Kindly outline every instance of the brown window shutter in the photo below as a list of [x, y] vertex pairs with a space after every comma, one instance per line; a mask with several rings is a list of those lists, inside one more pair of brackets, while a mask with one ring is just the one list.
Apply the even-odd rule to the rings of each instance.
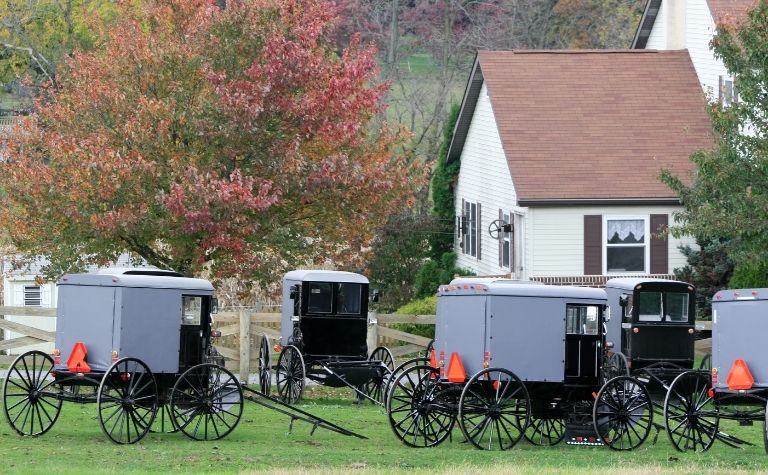
[[668, 240], [666, 232], [668, 225], [668, 214], [654, 214], [650, 216], [650, 274], [667, 274], [669, 270], [668, 267]]
[[602, 275], [602, 215], [584, 215], [584, 275]]
[[[498, 244], [499, 257], [498, 259], [500, 269], [503, 267], [503, 251], [504, 235], [501, 231], [498, 236]], [[499, 222], [503, 224], [503, 210], [499, 208]]]
[[476, 227], [477, 233], [476, 232], [477, 238], [477, 259], [481, 261], [481, 251], [482, 235], [481, 204], [479, 201], [477, 204]]

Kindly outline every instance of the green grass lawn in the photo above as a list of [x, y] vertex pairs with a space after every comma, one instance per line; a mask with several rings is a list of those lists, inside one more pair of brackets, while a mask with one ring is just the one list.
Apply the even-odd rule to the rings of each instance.
[[415, 449], [404, 446], [392, 433], [383, 410], [370, 404], [354, 405], [351, 391], [309, 386], [299, 407], [369, 437], [363, 440], [319, 429], [311, 436], [309, 424], [296, 420], [292, 433], [288, 434], [289, 418], [247, 401], [239, 427], [225, 439], [212, 442], [198, 442], [188, 439], [182, 434], [149, 434], [137, 445], [119, 446], [109, 442], [100, 430], [95, 405], [64, 404], [60, 418], [49, 432], [37, 438], [18, 437], [4, 420], [0, 424], [0, 455], [3, 459], [1, 473], [174, 473], [249, 473], [253, 472], [290, 473], [337, 473], [341, 472], [380, 473], [565, 473], [722, 473], [768, 471], [768, 458], [763, 449], [761, 423], [751, 427], [728, 427], [729, 431], [756, 444], [742, 449], [732, 449], [719, 442], [707, 453], [677, 453], [662, 432], [655, 444], [648, 442], [638, 450], [628, 453], [617, 453], [603, 447], [577, 447], [562, 445], [550, 448], [534, 447], [525, 442], [506, 452], [481, 451], [461, 442], [460, 430], [456, 429], [452, 440], [432, 449]]

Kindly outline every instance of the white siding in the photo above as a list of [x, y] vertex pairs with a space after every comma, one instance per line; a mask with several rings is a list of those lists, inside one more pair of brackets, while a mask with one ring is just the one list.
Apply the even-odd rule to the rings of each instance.
[[[682, 208], [671, 206], [639, 206], [603, 207], [594, 206], [590, 207], [574, 207], [530, 208], [528, 218], [530, 232], [530, 259], [529, 276], [572, 276], [583, 275], [584, 259], [584, 215], [636, 215], [669, 214], [670, 225], [674, 224], [672, 214]], [[695, 245], [693, 238], [677, 239], [671, 236], [668, 238], [669, 272], [686, 264], [685, 258], [678, 249], [679, 244]]]
[[[715, 24], [708, 5], [707, 0], [673, 0], [677, 1], [686, 1], [685, 24], [685, 43], [703, 90], [711, 101], [718, 101], [719, 76], [730, 76], [721, 60], [716, 59], [710, 47], [710, 43], [715, 33]], [[656, 18], [647, 42], [646, 48], [663, 50], [669, 49], [670, 39], [668, 11], [670, 0], [662, 1], [659, 12]]]
[[[456, 191], [456, 215], [461, 216], [462, 199], [481, 204], [480, 229], [478, 237], [480, 244], [480, 254], [479, 259], [463, 253], [459, 246], [460, 241], [456, 240], [455, 251], [458, 255], [457, 266], [471, 270], [479, 275], [495, 275], [509, 273], [509, 269], [499, 268], [499, 258], [498, 241], [492, 239], [488, 233], [488, 227], [492, 221], [498, 219], [499, 209], [507, 211], [524, 213], [526, 209], [516, 207], [517, 198], [497, 128], [485, 83], [481, 89], [461, 157], [461, 166]], [[517, 239], [526, 239], [518, 233]]]
[[[4, 305], [8, 306], [24, 307], [24, 287], [37, 285], [33, 276], [19, 276], [17, 277], [7, 277], [4, 279], [5, 299]], [[56, 319], [53, 317], [39, 317], [17, 316], [10, 315], [5, 317], [10, 321], [52, 332], [55, 332], [56, 324]], [[54, 282], [41, 285], [41, 307], [51, 308], [56, 306], [56, 290]], [[12, 349], [7, 352], [10, 354], [20, 354], [32, 350], [38, 350], [49, 353], [54, 349], [54, 342], [26, 346]], [[5, 336], [6, 340], [26, 336], [15, 332], [6, 331]]]

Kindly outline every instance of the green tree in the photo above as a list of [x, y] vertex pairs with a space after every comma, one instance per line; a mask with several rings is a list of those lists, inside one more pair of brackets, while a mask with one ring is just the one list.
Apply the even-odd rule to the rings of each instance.
[[681, 252], [686, 258], [687, 265], [674, 271], [675, 277], [679, 280], [693, 284], [696, 289], [696, 297], [697, 319], [711, 319], [711, 300], [716, 292], [727, 287], [734, 268], [733, 260], [727, 254], [727, 242], [718, 239], [708, 241], [697, 239], [697, 249], [687, 245], [679, 247]]
[[447, 160], [448, 152], [452, 139], [455, 126], [460, 110], [460, 104], [453, 104], [450, 110], [448, 118], [443, 128], [441, 144], [436, 165], [432, 175], [431, 184], [432, 201], [433, 205], [432, 210], [438, 224], [438, 232], [432, 235], [430, 242], [432, 259], [439, 259], [443, 253], [452, 251], [453, 245], [454, 228], [456, 219], [455, 212], [455, 196], [454, 189], [459, 172], [460, 164], [458, 160], [448, 163]]
[[768, 38], [768, 0], [761, 0], [748, 14], [747, 19], [738, 24], [729, 19], [717, 25], [717, 33], [711, 45], [716, 57], [722, 59], [726, 67], [736, 79], [739, 102], [726, 106], [714, 104], [709, 108], [714, 130], [715, 148], [694, 153], [691, 158], [698, 171], [692, 180], [676, 176], [667, 170], [662, 173], [662, 180], [680, 195], [684, 210], [676, 216], [677, 224], [670, 230], [675, 235], [694, 235], [705, 241], [724, 238], [728, 244], [728, 254], [732, 256], [738, 268], [742, 262], [768, 262], [768, 157]]

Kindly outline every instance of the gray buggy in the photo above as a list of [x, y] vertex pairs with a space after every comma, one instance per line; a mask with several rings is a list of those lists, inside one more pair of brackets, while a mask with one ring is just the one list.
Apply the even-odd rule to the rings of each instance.
[[768, 354], [765, 347], [764, 330], [768, 329], [768, 289], [721, 290], [713, 297], [712, 354], [712, 365], [710, 370], [695, 370], [683, 372], [671, 383], [664, 405], [664, 414], [667, 432], [672, 443], [679, 451], [707, 451], [717, 438], [732, 447], [746, 442], [720, 431], [720, 420], [732, 420], [744, 425], [752, 425], [755, 421], [762, 422], [765, 446], [768, 452], [768, 426], [766, 406], [768, 399]]
[[605, 347], [604, 321], [606, 317], [607, 297], [603, 289], [550, 286], [503, 280], [458, 279], [439, 289], [433, 364], [412, 366], [395, 376], [386, 402], [390, 426], [397, 437], [407, 445], [415, 447], [435, 446], [447, 439], [457, 423], [466, 441], [481, 449], [506, 451], [524, 437], [535, 445], [554, 445], [565, 439], [567, 443], [581, 445], [606, 445], [617, 450], [632, 450], [645, 441], [652, 426], [653, 409], [650, 396], [642, 383], [626, 375], [605, 381], [602, 372]]
[[36, 436], [48, 432], [58, 419], [63, 401], [97, 404], [100, 428], [111, 441], [121, 444], [137, 443], [149, 432], [181, 432], [195, 440], [215, 440], [225, 437], [239, 424], [243, 409], [243, 400], [247, 399], [290, 416], [291, 424], [298, 419], [336, 432], [362, 437], [303, 411], [285, 406], [279, 401], [261, 395], [242, 385], [232, 373], [225, 369], [212, 344], [211, 313], [215, 312], [217, 304], [211, 284], [207, 280], [187, 278], [175, 272], [149, 269], [107, 269], [98, 273], [65, 275], [58, 283], [57, 330], [53, 355], [32, 351], [20, 355], [11, 365], [3, 387], [3, 409], [9, 424], [19, 435]]
[[[275, 367], [276, 383], [279, 398], [286, 403], [294, 403], [300, 400], [306, 379], [331, 387], [349, 387], [355, 392], [358, 401], [367, 399], [383, 406], [386, 382], [394, 367], [392, 354], [387, 347], [377, 347], [369, 355], [367, 341], [369, 290], [369, 282], [366, 277], [352, 272], [317, 270], [296, 270], [285, 274], [283, 281], [281, 340], [277, 348], [280, 353]], [[262, 391], [269, 395], [271, 376], [269, 359], [270, 347], [266, 335], [261, 338], [259, 368]]]

